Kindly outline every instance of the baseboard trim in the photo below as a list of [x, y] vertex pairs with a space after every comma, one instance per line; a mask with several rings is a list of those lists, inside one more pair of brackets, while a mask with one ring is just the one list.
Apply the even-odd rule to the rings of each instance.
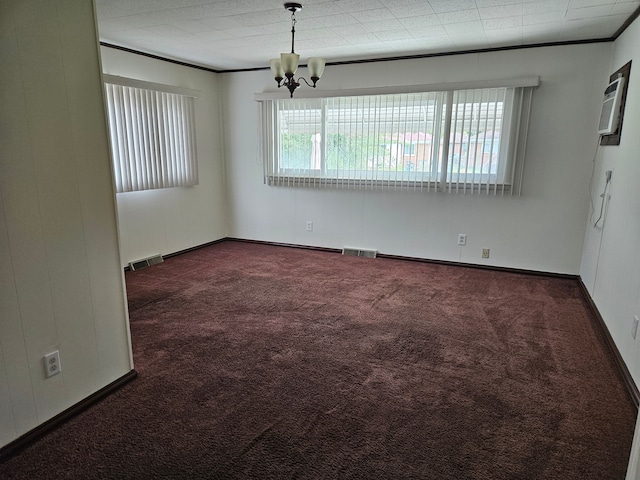
[[227, 241], [229, 237], [223, 237], [223, 238], [202, 244], [182, 250], [175, 252], [163, 255], [163, 258], [169, 258], [186, 253], [203, 248]]
[[[222, 238], [202, 244], [175, 252], [166, 254], [162, 254], [163, 259], [169, 258], [202, 248], [216, 244], [221, 243], [228, 240], [227, 236]], [[125, 272], [130, 271], [130, 267], [128, 265], [123, 267]]]
[[[377, 258], [382, 259], [387, 259], [409, 261], [423, 263], [472, 268], [495, 271], [547, 277], [560, 278], [574, 280], [580, 279], [578, 275], [539, 271], [506, 267], [458, 262], [397, 255], [377, 253]], [[296, 248], [333, 253], [342, 253], [342, 249], [294, 244], [272, 242], [268, 241], [245, 239], [232, 237], [228, 237], [222, 240], [283, 247]]]
[[638, 409], [640, 406], [640, 392], [631, 375], [616, 345], [604, 320], [584, 283], [581, 278], [577, 278], [583, 296], [601, 332], [603, 337], [613, 356], [618, 370], [627, 388], [628, 394]]
[[137, 373], [134, 369], [126, 374], [55, 416], [6, 445], [0, 449], [0, 463], [3, 463], [37, 441], [48, 433], [92, 406], [96, 404], [137, 377]]
[[461, 267], [508, 273], [558, 278], [573, 280], [577, 280], [579, 277], [578, 275], [558, 273], [506, 267], [450, 261], [444, 260], [426, 259], [418, 257], [412, 257], [378, 253], [377, 258], [400, 260], [449, 266]]
[[294, 248], [317, 251], [321, 251], [331, 253], [342, 253], [342, 250], [333, 248], [316, 246], [302, 245], [297, 244], [281, 243], [268, 241], [245, 239], [232, 237], [228, 237], [223, 240], [229, 241], [246, 243], [259, 244], [264, 245], [281, 247]]
[[[578, 280], [578, 275], [522, 269], [489, 265], [468, 263], [406, 256], [378, 253], [377, 258], [409, 261], [450, 266], [473, 268], [494, 271], [538, 276]], [[342, 254], [342, 249], [318, 246], [296, 244], [232, 237], [225, 237], [220, 239], [169, 254], [163, 255], [165, 259], [202, 248], [227, 241], [247, 243], [281, 247], [293, 248]], [[125, 266], [125, 271], [129, 268]]]

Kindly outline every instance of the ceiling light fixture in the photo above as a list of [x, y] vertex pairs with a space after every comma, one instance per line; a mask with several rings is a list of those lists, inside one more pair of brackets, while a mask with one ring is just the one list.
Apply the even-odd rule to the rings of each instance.
[[325, 67], [325, 60], [318, 57], [310, 57], [307, 62], [307, 67], [313, 84], [310, 84], [304, 77], [299, 77], [297, 82], [294, 77], [298, 67], [299, 55], [294, 52], [295, 22], [295, 13], [303, 8], [301, 3], [284, 3], [285, 10], [290, 11], [292, 23], [291, 33], [292, 37], [291, 46], [291, 53], [281, 53], [280, 58], [270, 59], [270, 65], [271, 69], [279, 88], [283, 86], [287, 87], [292, 98], [294, 92], [300, 85], [300, 80], [304, 81], [310, 87], [315, 88], [318, 81], [322, 75]]

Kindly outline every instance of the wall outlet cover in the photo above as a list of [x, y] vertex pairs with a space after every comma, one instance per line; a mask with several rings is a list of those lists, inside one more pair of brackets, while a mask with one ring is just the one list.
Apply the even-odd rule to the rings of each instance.
[[59, 352], [58, 350], [45, 355], [44, 357], [45, 373], [47, 378], [57, 374], [61, 372], [61, 366]]

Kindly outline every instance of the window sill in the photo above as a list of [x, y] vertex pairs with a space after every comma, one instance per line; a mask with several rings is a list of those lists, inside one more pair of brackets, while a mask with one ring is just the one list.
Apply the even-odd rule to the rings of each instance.
[[501, 194], [511, 192], [511, 185], [500, 183], [488, 185], [475, 183], [447, 183], [443, 190], [439, 182], [415, 180], [384, 180], [362, 179], [342, 179], [315, 177], [277, 176], [266, 176], [266, 184], [272, 186], [315, 188], [367, 189], [375, 190], [423, 191], [430, 192], [487, 194], [492, 193]]

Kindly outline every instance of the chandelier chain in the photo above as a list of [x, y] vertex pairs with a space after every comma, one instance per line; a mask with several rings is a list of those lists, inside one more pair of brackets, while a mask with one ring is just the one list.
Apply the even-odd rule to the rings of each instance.
[[295, 53], [294, 48], [295, 28], [296, 21], [295, 14], [295, 10], [293, 10], [291, 15], [292, 29], [291, 28], [292, 38], [292, 42], [291, 53]]

